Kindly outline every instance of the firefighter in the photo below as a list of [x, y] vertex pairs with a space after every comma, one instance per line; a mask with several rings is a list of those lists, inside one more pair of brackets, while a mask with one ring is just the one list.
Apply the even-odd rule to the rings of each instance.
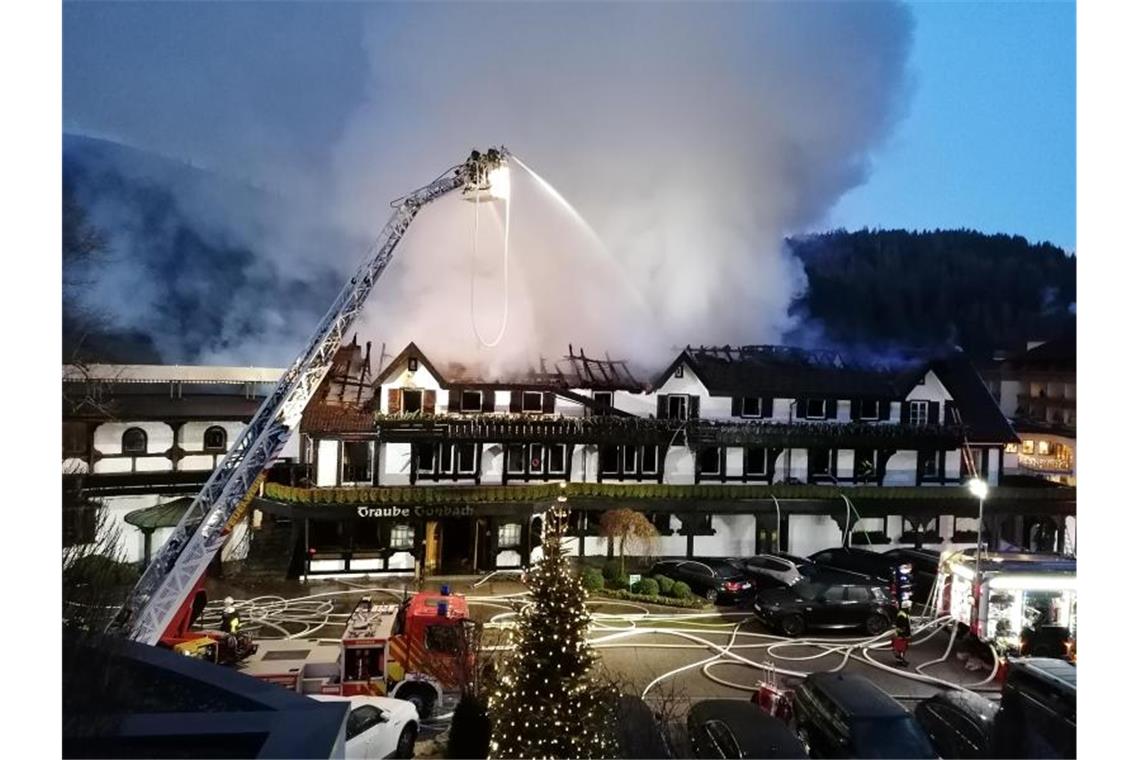
[[906, 599], [900, 606], [895, 619], [895, 633], [892, 639], [892, 647], [897, 664], [901, 667], [909, 667], [905, 656], [908, 649], [911, 632], [910, 614], [911, 602]]
[[237, 614], [233, 598], [227, 596], [224, 601], [224, 607], [222, 617], [223, 632], [236, 637], [239, 631], [241, 623]]

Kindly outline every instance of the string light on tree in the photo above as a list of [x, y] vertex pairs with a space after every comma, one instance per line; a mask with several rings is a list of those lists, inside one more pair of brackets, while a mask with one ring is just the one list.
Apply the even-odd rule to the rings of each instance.
[[488, 710], [493, 723], [490, 755], [497, 758], [556, 758], [613, 757], [617, 749], [612, 735], [605, 700], [589, 697], [600, 692], [600, 685], [591, 677], [595, 654], [586, 642], [589, 617], [585, 609], [586, 593], [561, 546], [567, 515], [564, 483], [562, 494], [547, 514], [543, 536], [542, 557], [527, 575], [532, 601], [521, 612], [511, 634], [511, 648], [504, 664], [505, 677], [489, 699]]

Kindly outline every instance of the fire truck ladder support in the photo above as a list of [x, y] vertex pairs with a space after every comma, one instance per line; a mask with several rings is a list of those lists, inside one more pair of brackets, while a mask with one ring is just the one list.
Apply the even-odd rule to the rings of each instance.
[[474, 151], [466, 162], [394, 203], [395, 211], [379, 235], [370, 254], [337, 297], [302, 353], [291, 365], [194, 500], [170, 536], [149, 565], [108, 630], [147, 644], [157, 644], [227, 538], [226, 526], [257, 479], [284, 447], [307, 405], [331, 367], [333, 357], [414, 218], [423, 207], [455, 189], [482, 189], [490, 184], [491, 170], [505, 166], [509, 154], [503, 148], [482, 154]]

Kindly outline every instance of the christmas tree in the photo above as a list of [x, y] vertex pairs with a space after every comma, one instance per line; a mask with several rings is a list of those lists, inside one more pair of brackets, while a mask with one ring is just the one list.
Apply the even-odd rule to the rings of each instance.
[[549, 512], [543, 539], [543, 556], [526, 575], [532, 601], [521, 611], [511, 635], [511, 648], [504, 664], [503, 674], [487, 705], [493, 724], [490, 752], [493, 758], [588, 758], [613, 757], [617, 750], [609, 724], [608, 700], [600, 699], [601, 688], [590, 675], [596, 657], [586, 640], [589, 619], [585, 604], [587, 595], [562, 548], [565, 514], [561, 496], [559, 505]]

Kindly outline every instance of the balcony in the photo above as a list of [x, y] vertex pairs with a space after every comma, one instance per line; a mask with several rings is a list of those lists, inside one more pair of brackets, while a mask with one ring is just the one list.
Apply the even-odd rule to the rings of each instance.
[[795, 423], [729, 420], [675, 420], [618, 416], [556, 417], [517, 415], [380, 415], [376, 417], [377, 438], [382, 441], [405, 442], [430, 441], [491, 441], [507, 443], [630, 444], [636, 445], [759, 446], [775, 448], [801, 448], [822, 447], [913, 449], [921, 448], [950, 449], [959, 446], [967, 430], [958, 426], [928, 425], [916, 426], [887, 423], [825, 423], [811, 422]]
[[1018, 460], [1019, 468], [1045, 474], [1054, 474], [1071, 475], [1073, 471], [1073, 461], [1071, 456], [1061, 455], [1039, 455], [1019, 454]]

